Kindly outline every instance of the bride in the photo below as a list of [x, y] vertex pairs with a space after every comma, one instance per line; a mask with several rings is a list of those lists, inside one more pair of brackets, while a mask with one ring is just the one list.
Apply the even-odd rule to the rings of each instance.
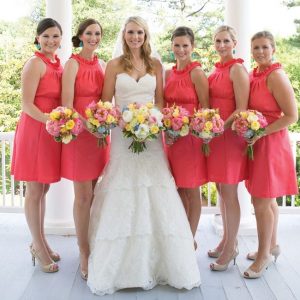
[[[123, 138], [121, 129], [117, 128], [112, 131], [111, 157], [102, 180], [96, 185], [90, 224], [90, 248], [88, 284], [92, 292], [100, 295], [111, 294], [120, 289], [138, 287], [149, 290], [158, 284], [167, 284], [179, 289], [183, 288], [190, 289], [200, 285], [200, 276], [194, 249], [194, 242], [182, 203], [178, 194], [165, 157], [161, 140], [157, 140], [147, 143], [147, 149], [139, 154], [134, 154], [128, 148], [130, 144], [129, 139]], [[102, 100], [111, 101], [114, 95], [116, 104], [122, 108], [131, 102], [146, 103], [155, 99], [155, 103], [158, 107], [162, 106], [163, 98], [162, 67], [158, 60], [150, 57], [151, 49], [149, 42], [149, 31], [146, 23], [141, 17], [130, 17], [125, 24], [122, 36], [123, 55], [112, 60], [107, 65]]]

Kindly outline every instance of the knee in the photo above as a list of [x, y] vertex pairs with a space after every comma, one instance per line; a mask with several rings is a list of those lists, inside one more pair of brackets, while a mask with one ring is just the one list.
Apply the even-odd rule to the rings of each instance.
[[90, 206], [93, 196], [93, 193], [91, 192], [85, 192], [87, 193], [82, 193], [78, 195], [75, 195], [75, 201], [76, 205], [81, 206], [88, 206], [86, 205]]

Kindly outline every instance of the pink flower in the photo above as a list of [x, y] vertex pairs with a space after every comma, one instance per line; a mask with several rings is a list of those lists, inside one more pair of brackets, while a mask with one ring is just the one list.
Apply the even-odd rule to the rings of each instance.
[[47, 121], [46, 125], [46, 129], [49, 133], [51, 135], [55, 137], [58, 137], [60, 134], [60, 127], [58, 123], [59, 122], [51, 121]]
[[105, 109], [98, 109], [94, 116], [97, 120], [98, 119], [99, 122], [105, 122], [108, 115], [108, 111]]
[[72, 129], [71, 132], [72, 134], [77, 136], [78, 135], [83, 131], [83, 125], [82, 121], [79, 118], [74, 120], [75, 121], [75, 125]]
[[244, 136], [245, 133], [248, 129], [248, 123], [246, 119], [241, 118], [237, 118], [234, 122], [235, 130], [236, 131], [238, 135], [243, 136]]
[[181, 129], [181, 128], [183, 124], [183, 122], [181, 118], [173, 118], [172, 123], [172, 129], [176, 131]]

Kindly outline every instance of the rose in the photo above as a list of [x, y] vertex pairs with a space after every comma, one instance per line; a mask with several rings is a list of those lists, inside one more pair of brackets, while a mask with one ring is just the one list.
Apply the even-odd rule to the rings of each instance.
[[122, 116], [123, 120], [127, 123], [131, 121], [133, 117], [133, 112], [129, 110], [125, 110], [122, 114]]
[[139, 139], [142, 140], [146, 139], [149, 134], [149, 127], [145, 124], [141, 124], [135, 132], [135, 136]]
[[79, 119], [78, 118], [75, 122], [75, 124], [71, 131], [72, 134], [77, 135], [82, 132], [83, 128], [83, 124], [81, 120]]

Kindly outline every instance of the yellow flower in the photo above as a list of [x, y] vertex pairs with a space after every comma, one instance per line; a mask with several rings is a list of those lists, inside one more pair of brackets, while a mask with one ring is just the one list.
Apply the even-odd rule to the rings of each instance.
[[178, 117], [179, 115], [179, 109], [177, 108], [175, 109], [174, 110], [174, 111], [172, 115], [174, 116], [172, 117]]
[[145, 122], [145, 118], [143, 114], [138, 114], [136, 118], [137, 118], [138, 123], [143, 124]]
[[257, 130], [261, 127], [260, 126], [259, 122], [255, 121], [254, 120], [251, 124], [251, 129], [256, 131]]
[[164, 124], [166, 128], [170, 128], [171, 126], [171, 120], [169, 119], [167, 119], [163, 121]]
[[89, 118], [88, 120], [89, 122], [97, 127], [100, 125], [99, 121], [98, 120], [93, 118]]
[[61, 119], [60, 118], [60, 112], [56, 111], [52, 111], [50, 114], [50, 119], [54, 121], [57, 120]]
[[65, 126], [67, 130], [71, 130], [75, 125], [75, 122], [72, 120], [68, 120], [70, 121], [67, 121]]
[[78, 118], [79, 116], [77, 112], [75, 112], [72, 114], [72, 118]]
[[183, 125], [180, 131], [180, 136], [184, 136], [188, 135], [189, 131], [189, 126], [188, 125], [184, 125], [184, 127]]
[[115, 122], [115, 118], [111, 115], [109, 113], [106, 119], [106, 123], [109, 124], [113, 124], [111, 123]]
[[67, 107], [64, 111], [64, 112], [67, 117], [71, 117], [72, 114], [72, 110], [68, 108]]
[[189, 122], [189, 118], [186, 116], [185, 115], [182, 119], [182, 120], [184, 124], [188, 124]]
[[205, 124], [204, 129], [206, 131], [210, 131], [213, 127], [213, 125], [211, 121], [207, 121]]
[[154, 125], [150, 127], [150, 130], [151, 134], [155, 134], [159, 132], [159, 127], [156, 125]]
[[132, 127], [130, 123], [126, 124], [125, 128], [127, 132], [128, 131], [131, 131]]
[[108, 109], [112, 109], [113, 106], [111, 102], [105, 101], [103, 104], [104, 108]]
[[135, 105], [136, 107], [135, 103], [130, 103], [128, 106], [129, 110], [131, 110], [131, 111], [135, 109]]
[[62, 126], [60, 129], [61, 134], [62, 133], [66, 133], [68, 131], [66, 127], [67, 126]]
[[150, 102], [149, 101], [146, 105], [148, 109], [150, 109], [154, 107], [154, 104]]
[[93, 116], [92, 113], [91, 109], [89, 108], [88, 107], [85, 111], [86, 116], [89, 118], [91, 118]]
[[245, 112], [240, 112], [240, 115], [243, 119], [247, 119], [248, 115], [247, 112], [243, 111]]

